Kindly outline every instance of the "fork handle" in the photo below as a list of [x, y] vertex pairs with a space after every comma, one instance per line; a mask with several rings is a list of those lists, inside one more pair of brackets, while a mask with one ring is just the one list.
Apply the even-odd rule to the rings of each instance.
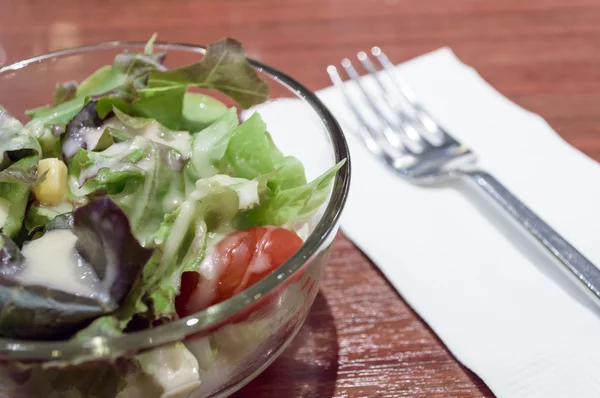
[[[548, 251], [550, 255], [563, 265], [562, 269], [579, 284], [587, 294], [600, 300], [600, 270], [596, 267], [557, 232], [539, 217], [489, 173], [479, 170], [464, 171], [465, 175], [469, 176], [475, 184], [481, 188], [519, 224], [527, 231]], [[594, 300], [599, 305], [600, 301]]]

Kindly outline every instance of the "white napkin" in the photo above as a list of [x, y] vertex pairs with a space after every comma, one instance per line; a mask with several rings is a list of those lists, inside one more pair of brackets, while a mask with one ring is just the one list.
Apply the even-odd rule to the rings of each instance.
[[[460, 182], [433, 188], [416, 187], [392, 174], [366, 150], [353, 130], [357, 125], [338, 91], [331, 87], [317, 93], [344, 127], [351, 150], [352, 185], [341, 228], [375, 263], [410, 304], [434, 330], [459, 360], [481, 377], [498, 397], [600, 397], [600, 313], [525, 236], [487, 201], [484, 193]], [[459, 140], [469, 145], [479, 155], [481, 167], [493, 174], [593, 262], [600, 265], [600, 166], [563, 141], [542, 118], [519, 107], [498, 93], [471, 68], [461, 63], [449, 49], [440, 49], [398, 66], [399, 70], [426, 109]], [[301, 134], [303, 109], [296, 100], [285, 100], [263, 106], [260, 110], [267, 122], [280, 119], [290, 135]], [[284, 137], [278, 136], [277, 144], [298, 154], [309, 152], [314, 143], [286, 145]], [[364, 78], [367, 85], [375, 84], [370, 78]]]

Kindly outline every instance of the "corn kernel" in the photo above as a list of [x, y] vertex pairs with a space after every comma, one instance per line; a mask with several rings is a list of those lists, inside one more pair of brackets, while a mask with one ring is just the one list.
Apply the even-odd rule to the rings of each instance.
[[44, 204], [51, 205], [55, 205], [61, 202], [65, 194], [67, 186], [67, 167], [62, 161], [56, 158], [47, 158], [39, 161], [38, 168], [38, 176], [45, 176], [40, 183], [33, 186], [33, 192], [38, 201]]

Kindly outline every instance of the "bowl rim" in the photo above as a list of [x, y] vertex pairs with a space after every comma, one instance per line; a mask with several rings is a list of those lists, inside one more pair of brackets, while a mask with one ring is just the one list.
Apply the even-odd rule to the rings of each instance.
[[[0, 359], [21, 361], [82, 362], [115, 358], [126, 354], [147, 350], [154, 347], [183, 340], [186, 336], [216, 328], [229, 318], [248, 308], [279, 287], [315, 255], [320, 248], [332, 240], [348, 195], [350, 183], [350, 153], [340, 125], [316, 94], [293, 78], [277, 69], [253, 59], [247, 58], [251, 65], [260, 72], [264, 72], [273, 80], [282, 85], [310, 106], [319, 117], [331, 141], [336, 163], [346, 158], [346, 162], [336, 175], [328, 205], [316, 227], [298, 251], [274, 272], [256, 284], [231, 298], [195, 314], [153, 328], [112, 337], [94, 337], [86, 341], [31, 341], [0, 338]], [[0, 67], [0, 74], [17, 70], [32, 64], [50, 60], [57, 57], [88, 53], [97, 50], [124, 49], [144, 46], [147, 42], [135, 41], [111, 41], [59, 50], [32, 57]], [[155, 42], [153, 47], [163, 50], [178, 50], [205, 54], [206, 46], [174, 42]]]

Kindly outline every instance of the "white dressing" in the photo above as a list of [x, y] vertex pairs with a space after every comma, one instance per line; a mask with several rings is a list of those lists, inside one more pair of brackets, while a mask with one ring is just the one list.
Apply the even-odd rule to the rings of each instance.
[[[211, 181], [214, 181], [225, 187], [228, 187], [235, 190], [239, 198], [239, 209], [243, 211], [259, 201], [258, 190], [258, 180], [249, 180], [242, 178], [236, 178], [223, 174], [219, 174], [210, 178]], [[199, 188], [201, 179], [196, 183]]]
[[173, 211], [185, 200], [184, 195], [181, 190], [177, 189], [177, 185], [171, 184], [169, 191], [162, 200], [162, 204], [164, 211], [168, 213]]
[[154, 165], [154, 159], [151, 155], [142, 159], [136, 163], [136, 166], [147, 172], [151, 171], [153, 169]]
[[[157, 272], [161, 272], [168, 264], [169, 259], [173, 258], [180, 245], [191, 222], [196, 208], [194, 204], [187, 201], [181, 204], [179, 213], [171, 229], [171, 232], [164, 245], [164, 252], [161, 263], [161, 268]], [[155, 243], [160, 244], [160, 242], [156, 242]]]
[[213, 303], [216, 296], [216, 289], [219, 278], [223, 271], [223, 265], [215, 251], [214, 248], [208, 248], [204, 257], [197, 271], [201, 276], [196, 290], [192, 294], [189, 301], [193, 301], [200, 308], [208, 308]]
[[[236, 230], [228, 223], [220, 226], [218, 230], [209, 232], [206, 239], [207, 248], [203, 259], [199, 266], [197, 271], [202, 277], [199, 282], [199, 287], [195, 290], [191, 299], [198, 304], [202, 308], [210, 306], [213, 302], [216, 296], [217, 283], [224, 271], [224, 265], [220, 257], [216, 252], [215, 247], [222, 239]], [[230, 239], [229, 244], [232, 249], [239, 245], [239, 241], [235, 239]]]
[[199, 178], [206, 178], [214, 175], [219, 171], [213, 166], [213, 162], [222, 158], [227, 147], [225, 138], [229, 135], [238, 124], [238, 120], [235, 108], [230, 108], [224, 115], [211, 125], [198, 133], [194, 134], [192, 145], [192, 150], [194, 154], [191, 159], [194, 168]]
[[138, 136], [142, 136], [150, 140], [170, 147], [178, 151], [186, 158], [189, 156], [192, 138], [188, 132], [184, 131], [171, 131], [167, 129], [154, 120], [149, 120], [139, 128], [134, 128], [127, 126], [116, 117], [113, 117], [104, 122], [103, 128], [112, 127], [121, 131], [126, 135], [131, 137]]
[[[96, 156], [94, 164], [81, 171], [79, 179], [79, 184], [82, 185], [89, 178], [97, 175], [100, 169], [105, 168], [110, 168], [117, 171], [121, 171], [119, 167], [130, 167], [126, 162], [119, 163], [119, 160], [130, 154], [132, 152], [137, 149], [144, 149], [143, 140], [142, 142], [134, 140], [133, 142], [125, 142], [113, 144], [103, 151], [96, 153], [100, 156]], [[135, 165], [141, 168], [140, 164], [145, 159], [143, 159]]]
[[196, 182], [196, 190], [190, 194], [190, 199], [197, 200], [203, 197], [211, 188], [211, 184], [215, 182], [221, 186], [230, 188], [236, 191], [239, 199], [239, 210], [244, 210], [259, 202], [258, 185], [258, 181], [232, 177], [224, 174], [219, 174], [205, 179], [201, 179]]
[[51, 230], [40, 238], [27, 243], [23, 246], [22, 253], [25, 258], [26, 264], [23, 271], [16, 277], [25, 285], [39, 285], [82, 296], [98, 296], [97, 288], [98, 282], [96, 275], [89, 265], [82, 261], [75, 250], [76, 236], [69, 230]]
[[79, 141], [75, 140], [66, 140], [63, 144], [62, 149], [63, 153], [69, 158], [74, 157], [77, 152], [79, 149], [81, 144]]
[[130, 145], [127, 143], [118, 143], [112, 145], [104, 151], [98, 152], [99, 155], [93, 165], [82, 170], [79, 179], [79, 183], [80, 187], [88, 178], [96, 176], [100, 169], [111, 166], [115, 161], [114, 156], [123, 153], [123, 155]]
[[164, 129], [161, 125], [154, 121], [152, 121], [146, 125], [143, 131], [143, 136], [153, 141], [173, 148], [182, 154], [185, 158], [189, 157], [191, 141], [191, 137], [188, 132], [166, 131]]
[[[215, 253], [214, 247], [226, 236], [234, 232], [236, 230], [228, 224], [224, 224], [216, 231], [212, 231], [207, 234], [206, 243], [206, 247], [207, 247], [205, 256], [198, 268], [198, 272], [207, 279], [211, 280], [215, 280], [219, 278], [223, 271], [221, 265], [221, 263]], [[234, 247], [239, 243], [236, 241], [232, 241], [232, 246]]]
[[[248, 279], [251, 274], [258, 274], [266, 272], [269, 268], [271, 264], [271, 260], [269, 256], [265, 253], [265, 248], [267, 244], [270, 240], [270, 235], [277, 229], [274, 227], [266, 227], [266, 231], [258, 246], [255, 251], [253, 256], [251, 259], [245, 274], [244, 279]], [[246, 284], [243, 281], [242, 286]]]
[[112, 157], [118, 154], [123, 151], [130, 146], [128, 142], [121, 142], [119, 143], [114, 143], [106, 149], [104, 151], [98, 152], [102, 155], [108, 157]]
[[86, 143], [88, 149], [92, 150], [97, 146], [100, 139], [105, 130], [104, 126], [98, 127], [81, 127], [81, 133], [85, 139]]

